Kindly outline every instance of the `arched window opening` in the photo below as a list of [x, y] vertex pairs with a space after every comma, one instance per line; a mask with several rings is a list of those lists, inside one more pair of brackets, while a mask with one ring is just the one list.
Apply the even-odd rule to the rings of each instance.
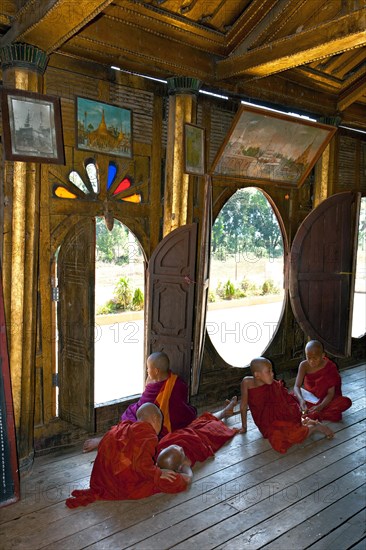
[[262, 354], [273, 338], [282, 314], [284, 295], [283, 287], [284, 279], [284, 249], [282, 236], [279, 224], [273, 209], [264, 194], [256, 188], [246, 188], [237, 191], [222, 208], [213, 225], [212, 234], [210, 284], [206, 324], [207, 332], [218, 353], [229, 364], [236, 367], [246, 367], [252, 358]]
[[361, 202], [359, 222], [358, 233], [358, 241], [356, 265], [355, 286], [353, 308], [352, 331], [352, 338], [360, 338], [365, 335], [366, 331], [366, 258], [366, 197], [362, 197]]
[[95, 317], [95, 366], [94, 399], [96, 404], [103, 403], [141, 393], [143, 389], [144, 317], [144, 257], [142, 249], [134, 234], [121, 222], [114, 220], [113, 230], [109, 231], [101, 217], [96, 219], [96, 246]]

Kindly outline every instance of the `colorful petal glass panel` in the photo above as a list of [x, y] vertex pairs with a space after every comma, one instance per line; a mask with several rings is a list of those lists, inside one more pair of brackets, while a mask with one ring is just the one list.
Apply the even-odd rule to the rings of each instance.
[[120, 200], [128, 202], [136, 203], [140, 203], [141, 201], [141, 194], [135, 194], [125, 197], [121, 198]]
[[88, 163], [85, 168], [90, 182], [92, 186], [94, 193], [97, 194], [99, 193], [99, 180], [97, 167], [93, 161], [92, 163]]
[[111, 187], [112, 183], [113, 183], [117, 173], [117, 167], [115, 163], [111, 162], [110, 161], [108, 168], [107, 188], [107, 190]]
[[65, 188], [60, 186], [59, 186], [54, 190], [54, 194], [58, 197], [61, 198], [74, 199], [78, 197], [76, 195]]
[[70, 172], [69, 177], [70, 182], [72, 183], [82, 191], [86, 194], [89, 194], [89, 191], [79, 174], [74, 170]]
[[118, 194], [127, 189], [131, 186], [131, 183], [129, 179], [128, 178], [124, 178], [118, 185], [113, 194], [114, 195]]

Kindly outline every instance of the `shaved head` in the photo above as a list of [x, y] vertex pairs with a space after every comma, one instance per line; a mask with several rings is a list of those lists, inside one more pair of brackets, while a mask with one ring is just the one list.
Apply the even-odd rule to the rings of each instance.
[[162, 352], [153, 352], [147, 359], [147, 364], [152, 368], [157, 368], [160, 372], [165, 374], [168, 372], [169, 368], [169, 359], [166, 353]]
[[316, 340], [312, 340], [308, 342], [305, 347], [305, 352], [312, 351], [316, 351], [320, 353], [321, 355], [324, 351], [324, 348], [322, 343], [320, 341]]
[[144, 403], [137, 411], [136, 416], [137, 420], [151, 423], [151, 421], [158, 421], [162, 422], [162, 414], [159, 408], [155, 404], [151, 403]]
[[264, 369], [262, 368], [268, 367], [272, 368], [272, 363], [267, 359], [263, 357], [257, 357], [252, 360], [250, 364], [250, 368], [253, 376], [255, 372], [260, 372]]

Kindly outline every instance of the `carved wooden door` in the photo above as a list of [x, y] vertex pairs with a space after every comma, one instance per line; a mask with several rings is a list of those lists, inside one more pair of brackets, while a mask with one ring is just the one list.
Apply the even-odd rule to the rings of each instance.
[[360, 194], [347, 192], [334, 195], [327, 199], [308, 215], [301, 225], [295, 236], [291, 250], [290, 273], [290, 300], [295, 317], [305, 334], [311, 338], [321, 341], [328, 352], [336, 356], [349, 356], [351, 341], [351, 326], [357, 245], [358, 217], [360, 202]]
[[202, 364], [206, 331], [206, 316], [208, 299], [211, 246], [212, 214], [212, 197], [211, 180], [209, 176], [205, 176], [204, 209], [200, 229], [197, 274], [196, 297], [196, 313], [194, 333], [194, 342], [192, 366], [192, 372], [191, 395], [196, 395], [198, 392], [201, 368]]
[[154, 251], [149, 262], [147, 273], [147, 281], [148, 297], [146, 309], [146, 343], [147, 355], [156, 351], [163, 351], [168, 355], [173, 371], [190, 384], [194, 301], [195, 289], [195, 275], [197, 236], [197, 224], [183, 226], [173, 231], [162, 240]]
[[58, 332], [59, 342], [58, 351], [59, 393], [59, 417], [88, 431], [94, 431], [94, 296], [95, 274], [95, 220], [88, 218], [74, 226], [68, 234], [61, 247], [58, 258], [58, 283], [60, 295], [58, 305]]

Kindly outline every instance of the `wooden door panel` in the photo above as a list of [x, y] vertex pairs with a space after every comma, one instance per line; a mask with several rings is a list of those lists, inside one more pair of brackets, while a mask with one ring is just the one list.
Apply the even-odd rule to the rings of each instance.
[[147, 332], [146, 336], [147, 344], [147, 354], [157, 351], [165, 351], [169, 357], [173, 372], [179, 374], [189, 385], [190, 381], [193, 317], [195, 286], [195, 276], [197, 225], [191, 224], [178, 228], [163, 239], [153, 253], [148, 266], [147, 279], [147, 292], [148, 296], [147, 309]]
[[340, 193], [330, 197], [309, 214], [300, 227], [294, 239], [291, 250], [290, 271], [290, 299], [295, 317], [305, 334], [311, 338], [320, 340], [327, 351], [337, 356], [345, 356], [349, 354], [354, 284], [359, 203], [360, 197], [357, 193]]
[[95, 220], [89, 218], [71, 229], [61, 247], [58, 259], [58, 282], [60, 294], [58, 305], [59, 351], [59, 414], [60, 418], [89, 431], [94, 431], [94, 305], [95, 265]]

